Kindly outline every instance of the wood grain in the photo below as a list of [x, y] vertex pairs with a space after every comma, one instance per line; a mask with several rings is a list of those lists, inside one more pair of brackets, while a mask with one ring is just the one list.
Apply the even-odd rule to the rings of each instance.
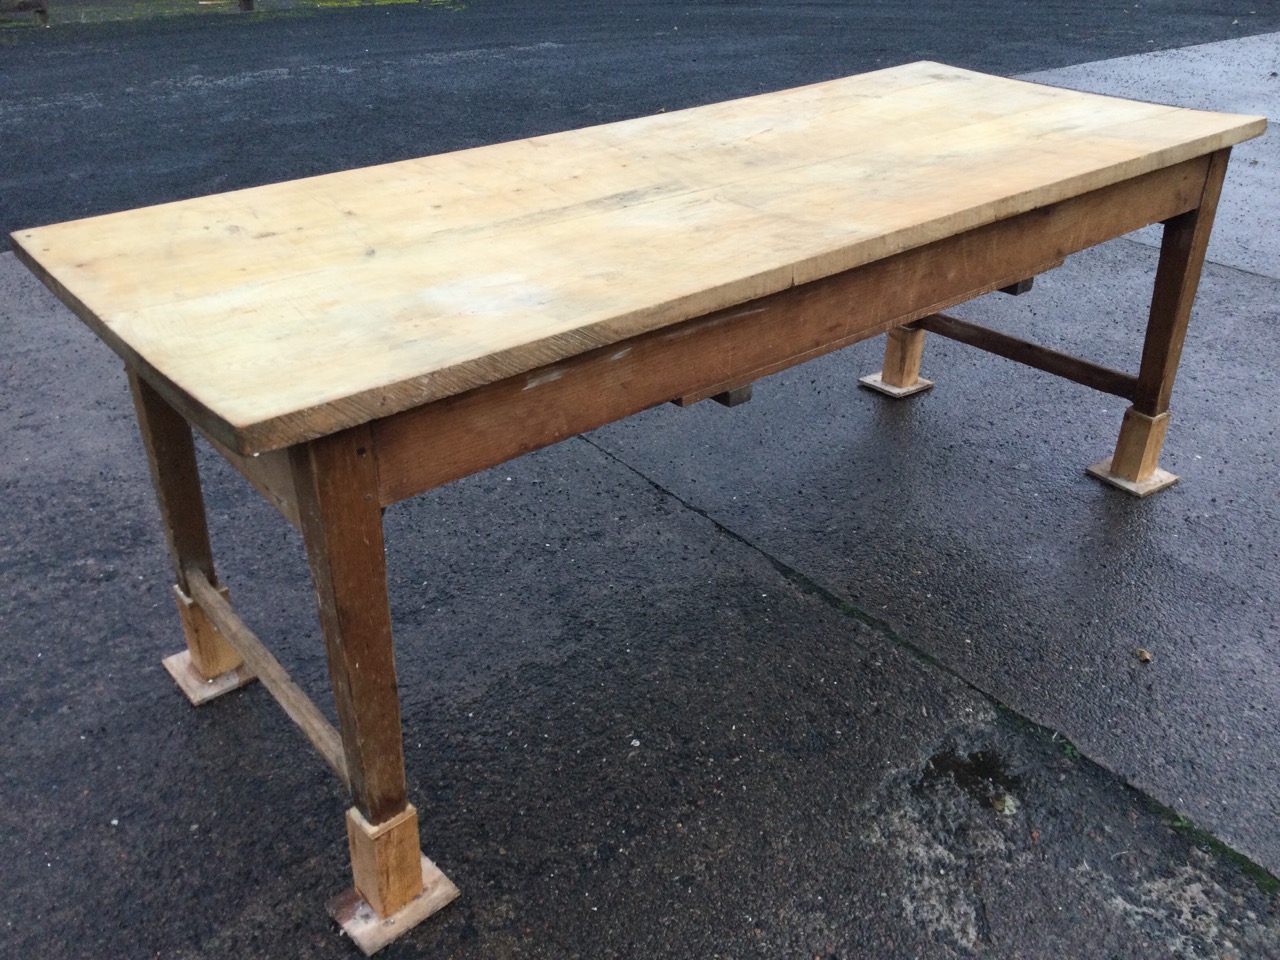
[[[1137, 382], [1136, 376], [1063, 353], [1004, 333], [943, 314], [932, 314], [911, 324], [923, 335], [925, 331], [960, 342], [1088, 387], [1126, 399], [1132, 399]], [[910, 384], [893, 384], [904, 387]]]
[[1146, 224], [1173, 217], [1193, 207], [1201, 199], [1208, 158], [1197, 159], [995, 223], [739, 306], [652, 332], [375, 422], [373, 429], [377, 451], [379, 498], [386, 505], [673, 398], [710, 396], [1033, 275], [1067, 255]]
[[1159, 456], [1167, 432], [1170, 416], [1167, 411], [1154, 417], [1148, 416], [1131, 407], [1125, 411], [1115, 453], [1111, 459], [1110, 472], [1122, 479], [1135, 483], [1141, 483], [1153, 475], [1157, 469]]
[[411, 803], [395, 816], [377, 825], [370, 824], [356, 808], [347, 810], [347, 828], [354, 887], [378, 915], [385, 918], [397, 912], [423, 892], [418, 818], [416, 810]]
[[919, 378], [925, 338], [925, 330], [911, 327], [899, 327], [888, 332], [884, 359], [880, 376], [883, 383], [891, 387], [906, 388], [913, 386]]
[[[1169, 404], [1230, 153], [1228, 147], [1211, 155], [1200, 200], [1195, 209], [1166, 220], [1141, 361], [1130, 407], [1124, 415], [1114, 454], [1107, 467], [1091, 468], [1094, 475], [1142, 497], [1176, 480], [1175, 476], [1159, 469], [1158, 460], [1168, 427]], [[1163, 476], [1157, 482], [1151, 480], [1158, 472]]]
[[216, 583], [202, 492], [191, 427], [181, 414], [162, 398], [149, 382], [130, 369], [127, 373], [140, 433], [147, 458], [178, 590], [189, 594], [186, 573], [188, 567], [199, 569], [211, 583]]
[[328, 912], [357, 947], [367, 956], [371, 956], [449, 904], [459, 896], [458, 889], [433, 862], [424, 855], [420, 857], [420, 869], [423, 892], [390, 918], [380, 917], [353, 887], [330, 900], [328, 904]]
[[1216, 150], [1262, 132], [1266, 120], [1143, 104], [982, 75], [933, 63], [920, 63], [727, 103], [15, 233], [16, 253], [92, 328], [207, 433], [242, 455], [278, 448], [460, 393], [664, 327], [804, 284]]
[[1212, 156], [1202, 196], [1196, 209], [1169, 220], [1165, 224], [1133, 408], [1151, 418], [1167, 411], [1226, 170], [1230, 151], [1222, 150]]
[[235, 613], [224, 592], [212, 586], [200, 571], [192, 569], [187, 572], [193, 599], [238, 655], [243, 660], [334, 771], [345, 786], [349, 780], [339, 735], [323, 714], [258, 638]]
[[300, 530], [300, 522], [291, 466], [287, 449], [279, 449], [248, 456], [234, 452], [215, 439], [205, 436], [211, 445], [219, 453], [293, 526]]
[[[244, 661], [232, 643], [224, 636], [203, 605], [184, 593], [175, 583], [173, 590], [188, 650], [190, 666], [202, 680], [208, 681], [241, 667]], [[229, 589], [224, 586], [209, 588], [230, 610]], [[189, 585], [195, 577], [207, 584], [204, 573], [197, 569], [186, 571]]]
[[373, 442], [366, 425], [289, 449], [304, 541], [315, 588], [353, 802], [368, 822], [376, 825], [400, 813], [407, 803], [400, 714], [387, 587], [381, 511], [376, 495]]

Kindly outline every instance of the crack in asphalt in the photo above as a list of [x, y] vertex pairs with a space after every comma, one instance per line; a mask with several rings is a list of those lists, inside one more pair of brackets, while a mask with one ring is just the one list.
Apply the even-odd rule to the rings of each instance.
[[[764, 559], [785, 579], [804, 593], [817, 597], [833, 609], [860, 622], [888, 641], [909, 652], [920, 661], [940, 670], [997, 707], [1006, 708], [987, 692], [950, 668], [947, 664], [901, 637], [888, 622], [858, 607], [821, 583], [749, 539], [715, 517], [706, 510], [694, 504], [650, 477], [633, 465], [583, 434], [577, 438], [648, 484], [656, 491], [712, 524], [718, 533], [748, 548]], [[1021, 719], [1031, 723], [1036, 722], [1013, 711]]]
[[[878, 635], [922, 662], [937, 669], [957, 682], [997, 710], [1013, 718], [1021, 726], [1041, 731], [1055, 740], [1065, 734], [1019, 712], [954, 670], [949, 665], [916, 646], [897, 633], [890, 623], [860, 608], [803, 572], [752, 541], [709, 513], [647, 475], [641, 470], [585, 435], [578, 435], [579, 439], [647, 484], [661, 495], [670, 499], [710, 523], [718, 533], [746, 547], [767, 561], [785, 580], [805, 593], [816, 597], [833, 609], [862, 623]], [[1242, 852], [1217, 838], [1210, 832], [1177, 815], [1166, 818], [1172, 827], [1190, 833], [1213, 847], [1217, 856], [1246, 864], [1249, 871], [1272, 877], [1271, 872]], [[1152, 793], [1114, 767], [1076, 749], [1079, 757], [1114, 776], [1150, 804], [1163, 806]]]

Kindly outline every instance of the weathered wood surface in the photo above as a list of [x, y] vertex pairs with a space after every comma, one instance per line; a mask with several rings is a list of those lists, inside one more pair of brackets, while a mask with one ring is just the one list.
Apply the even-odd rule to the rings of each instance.
[[727, 308], [1231, 145], [1262, 133], [1266, 118], [1208, 113], [1077, 93], [926, 62], [762, 96], [466, 151], [268, 186], [15, 233], [17, 254], [89, 325], [209, 435], [241, 454], [278, 448], [456, 394], [687, 319]]
[[1229, 159], [1229, 147], [1212, 154], [1201, 198], [1195, 209], [1166, 221], [1139, 373], [1132, 396], [1132, 405], [1125, 413], [1113, 457], [1087, 468], [1088, 474], [1142, 498], [1177, 482], [1177, 476], [1157, 466], [1170, 417], [1169, 404], [1193, 304]]
[[373, 425], [381, 503], [389, 504], [674, 398], [714, 395], [998, 288], [1048, 268], [1069, 254], [1146, 224], [1182, 214], [1199, 203], [1210, 158], [1201, 157], [1037, 210], [1015, 216], [742, 305], [661, 329], [383, 419]]
[[1150, 417], [1167, 412], [1195, 297], [1229, 158], [1229, 150], [1223, 150], [1213, 156], [1202, 197], [1196, 209], [1171, 220], [1165, 226], [1134, 402], [1135, 409]]
[[423, 854], [420, 858], [420, 873], [423, 892], [397, 913], [387, 918], [380, 917], [354, 887], [331, 900], [328, 905], [329, 914], [367, 957], [372, 955], [457, 898], [459, 890], [432, 861]]
[[291, 463], [286, 448], [248, 456], [234, 452], [215, 439], [206, 435], [205, 439], [234, 467], [248, 480], [250, 484], [296, 528], [301, 529]]
[[128, 377], [141, 437], [146, 454], [168, 547], [175, 580], [179, 589], [188, 595], [187, 568], [199, 569], [211, 583], [217, 583], [214, 567], [192, 430], [187, 421], [144, 379], [129, 370]]
[[423, 882], [417, 810], [410, 803], [400, 813], [377, 825], [370, 824], [356, 808], [347, 810], [348, 839], [355, 889], [380, 917], [390, 917], [423, 892]]
[[[188, 659], [192, 668], [204, 680], [209, 681], [242, 667], [244, 661], [234, 646], [210, 617], [204, 607], [174, 584], [173, 591], [188, 649]], [[197, 579], [209, 584], [202, 571], [194, 568], [185, 572], [189, 587]], [[229, 588], [221, 586], [209, 588], [229, 607]], [[247, 683], [252, 671], [245, 670], [244, 678]]]
[[290, 448], [301, 526], [315, 589], [353, 804], [370, 824], [377, 825], [403, 812], [407, 802], [401, 723], [388, 597], [381, 511], [377, 496], [372, 439], [367, 425]]
[[919, 378], [925, 338], [924, 330], [905, 327], [901, 327], [888, 332], [885, 355], [880, 376], [883, 383], [891, 387], [902, 389], [914, 386]]
[[224, 592], [212, 586], [200, 571], [191, 568], [187, 573], [193, 599], [272, 695], [284, 711], [296, 724], [346, 786], [349, 781], [340, 736], [333, 726], [259, 639], [240, 619], [231, 606]]
[[[1126, 399], [1132, 399], [1137, 383], [1137, 377], [1118, 370], [1078, 358], [1004, 333], [943, 314], [932, 314], [911, 324], [922, 337], [925, 331], [960, 342], [1088, 387]], [[904, 382], [894, 386], [908, 386]], [[916, 368], [918, 373], [919, 362], [917, 357]]]

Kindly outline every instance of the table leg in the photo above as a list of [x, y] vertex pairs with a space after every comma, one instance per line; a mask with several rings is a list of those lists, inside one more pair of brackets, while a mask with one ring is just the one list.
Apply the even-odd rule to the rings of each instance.
[[1169, 404], [1230, 152], [1227, 148], [1214, 154], [1209, 165], [1199, 207], [1164, 222], [1164, 231], [1137, 385], [1131, 406], [1125, 411], [1114, 455], [1088, 468], [1088, 474], [1141, 498], [1175, 483], [1179, 478], [1157, 466], [1170, 416]]
[[919, 376], [925, 337], [925, 330], [901, 327], [888, 331], [884, 362], [880, 372], [860, 378], [859, 383], [868, 388], [895, 398], [903, 398], [932, 388], [934, 383]]
[[165, 659], [164, 665], [194, 705], [199, 705], [255, 679], [236, 651], [191, 598], [185, 569], [199, 569], [225, 598], [227, 590], [216, 582], [191, 427], [150, 385], [131, 370], [128, 374], [142, 440], [145, 448], [175, 576], [174, 592], [188, 649]]
[[330, 911], [364, 952], [371, 953], [455, 899], [458, 889], [420, 852], [417, 811], [407, 802], [400, 713], [387, 588], [381, 509], [377, 495], [374, 447], [367, 424], [297, 446], [290, 452], [302, 529], [315, 589], [352, 795], [347, 825], [355, 889], [331, 901]]

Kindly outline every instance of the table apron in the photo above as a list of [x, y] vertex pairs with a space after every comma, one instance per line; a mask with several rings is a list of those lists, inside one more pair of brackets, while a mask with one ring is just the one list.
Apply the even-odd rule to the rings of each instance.
[[274, 508], [296, 529], [301, 529], [297, 493], [289, 457], [289, 448], [282, 448], [252, 455], [240, 454], [227, 447], [214, 437], [197, 426], [202, 435], [223, 458], [243, 475]]
[[837, 274], [602, 348], [373, 422], [379, 499], [385, 506], [678, 397], [719, 393], [1045, 271], [1070, 254], [1198, 208], [1211, 158], [1206, 155], [1041, 208], [1004, 219]]

